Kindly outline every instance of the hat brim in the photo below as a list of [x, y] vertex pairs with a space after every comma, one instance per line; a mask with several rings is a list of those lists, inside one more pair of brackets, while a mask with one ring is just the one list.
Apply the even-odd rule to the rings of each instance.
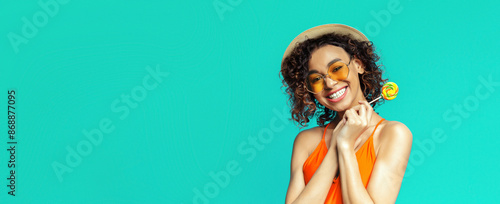
[[301, 33], [293, 39], [286, 49], [282, 59], [283, 60], [293, 51], [298, 44], [308, 39], [315, 38], [328, 33], [335, 33], [345, 35], [350, 35], [354, 39], [360, 41], [369, 41], [367, 37], [362, 33], [354, 28], [346, 25], [340, 24], [326, 24], [311, 28]]

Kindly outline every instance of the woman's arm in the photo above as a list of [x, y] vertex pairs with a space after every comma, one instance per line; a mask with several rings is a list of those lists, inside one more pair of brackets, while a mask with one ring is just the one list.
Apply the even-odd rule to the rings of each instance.
[[412, 132], [402, 123], [394, 121], [386, 126], [381, 132], [379, 152], [367, 188], [368, 193], [370, 194], [375, 203], [395, 203], [400, 189], [410, 155], [412, 144]]
[[285, 203], [288, 204], [292, 203], [296, 204], [301, 203], [324, 203], [333, 181], [334, 176], [338, 170], [336, 141], [333, 137], [329, 149], [322, 162], [306, 186], [305, 185], [302, 168], [304, 163], [308, 156], [306, 148], [304, 148], [305, 140], [307, 140], [307, 132], [301, 132], [295, 139], [293, 151], [292, 155], [290, 184], [287, 193]]
[[[339, 139], [337, 147], [339, 156], [339, 165], [341, 176], [341, 185], [343, 200], [344, 203], [395, 203], [399, 192], [410, 153], [412, 141], [412, 135], [408, 128], [403, 124], [398, 122], [389, 122], [380, 133], [380, 148], [367, 188], [364, 187], [360, 174], [356, 156], [354, 150], [354, 146], [350, 140], [343, 139]], [[352, 118], [354, 111], [349, 114]], [[360, 110], [360, 117], [363, 111]], [[374, 111], [368, 108], [368, 111]]]

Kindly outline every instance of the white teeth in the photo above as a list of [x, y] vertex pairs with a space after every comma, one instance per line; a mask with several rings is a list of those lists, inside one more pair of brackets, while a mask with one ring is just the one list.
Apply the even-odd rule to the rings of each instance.
[[332, 99], [336, 99], [343, 95], [345, 92], [346, 88], [344, 88], [330, 95], [328, 98]]

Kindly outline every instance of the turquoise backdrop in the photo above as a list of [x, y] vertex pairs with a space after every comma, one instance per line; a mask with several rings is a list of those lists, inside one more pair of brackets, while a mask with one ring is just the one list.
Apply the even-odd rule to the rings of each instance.
[[0, 12], [0, 80], [2, 91], [0, 106], [6, 115], [8, 103], [8, 91], [15, 90], [15, 196], [9, 195], [10, 157], [7, 115], [1, 116], [0, 161], [0, 203], [284, 203], [289, 177], [291, 152], [294, 138], [300, 130], [289, 119], [289, 108], [278, 76], [282, 56], [289, 42], [302, 31], [321, 24], [340, 23], [352, 26], [362, 31], [374, 42], [385, 70], [384, 76], [400, 86], [398, 98], [376, 108], [383, 118], [404, 122], [413, 133], [412, 153], [397, 203], [494, 203], [497, 199], [500, 163], [496, 159], [500, 155], [498, 126], [500, 81], [498, 54], [500, 28], [498, 24], [500, 3], [496, 1], [422, 1], [400, 0], [364, 1], [279, 1], [219, 0], [197, 1], [99, 1], [41, 0], [37, 1], [1, 1]]

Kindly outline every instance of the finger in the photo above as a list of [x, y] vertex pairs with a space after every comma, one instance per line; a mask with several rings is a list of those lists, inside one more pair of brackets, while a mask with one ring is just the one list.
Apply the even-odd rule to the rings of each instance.
[[363, 104], [362, 107], [360, 110], [360, 119], [362, 122], [361, 124], [365, 127], [366, 127], [369, 121], [367, 118], [367, 111], [365, 106]]
[[367, 112], [367, 116], [366, 114], [367, 121], [371, 121], [372, 116], [374, 111], [372, 106], [366, 101], [363, 101], [361, 102], [367, 109], [366, 108]]
[[352, 116], [351, 115], [351, 111], [353, 110], [349, 109], [345, 111], [344, 116], [347, 122], [348, 120], [349, 122], [349, 120]]
[[357, 105], [356, 105], [350, 108], [351, 110], [355, 110], [358, 111], [360, 109], [361, 105], [361, 104]]
[[359, 105], [357, 105], [349, 109], [356, 111], [354, 112], [358, 113], [362, 106], [361, 104]]
[[335, 126], [334, 132], [339, 129], [343, 127], [345, 123], [346, 119], [345, 117], [340, 121], [339, 122], [336, 127]]
[[366, 106], [368, 106], [367, 113], [368, 113], [367, 116], [368, 121], [371, 121], [372, 117], [372, 116], [374, 112], [373, 108], [366, 102]]
[[359, 103], [363, 105], [367, 108], [369, 109], [373, 109], [371, 105], [366, 101], [360, 101]]
[[366, 107], [368, 111], [369, 110], [372, 109], [373, 110], [372, 106], [366, 101], [360, 101], [360, 103], [359, 101], [360, 105], [362, 105]]
[[361, 119], [366, 119], [366, 112], [367, 112], [366, 108], [364, 104], [361, 104], [360, 106], [359, 115]]
[[345, 123], [345, 122], [347, 119], [345, 115], [344, 116], [339, 122], [339, 124], [341, 124]]
[[345, 114], [347, 118], [346, 118], [348, 122], [358, 122], [359, 120], [359, 118], [356, 112], [354, 111], [356, 110], [350, 109], [346, 111]]

